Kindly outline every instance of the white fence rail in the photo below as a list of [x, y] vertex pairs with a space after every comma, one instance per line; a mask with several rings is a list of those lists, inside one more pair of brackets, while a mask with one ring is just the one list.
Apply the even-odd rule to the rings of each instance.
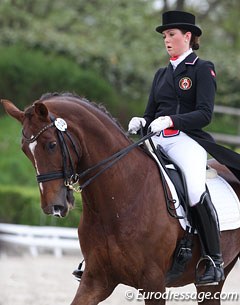
[[20, 246], [28, 248], [32, 256], [37, 256], [40, 250], [49, 250], [53, 252], [55, 256], [59, 257], [63, 255], [63, 251], [76, 252], [80, 253], [80, 248], [78, 240], [77, 229], [73, 228], [47, 227], [41, 227], [24, 225], [20, 225], [8, 224], [0, 223], [0, 243], [5, 243], [9, 246]]

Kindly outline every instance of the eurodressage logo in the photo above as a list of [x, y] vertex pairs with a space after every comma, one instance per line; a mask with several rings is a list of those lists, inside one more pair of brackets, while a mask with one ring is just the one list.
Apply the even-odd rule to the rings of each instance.
[[179, 87], [183, 90], [189, 90], [192, 86], [192, 80], [188, 77], [184, 77], [180, 79], [179, 83]]

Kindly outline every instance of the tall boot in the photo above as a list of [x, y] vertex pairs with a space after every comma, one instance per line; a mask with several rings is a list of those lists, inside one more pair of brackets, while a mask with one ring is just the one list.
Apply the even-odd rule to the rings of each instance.
[[213, 205], [210, 197], [208, 193], [204, 192], [201, 197], [199, 203], [191, 208], [192, 215], [194, 224], [197, 230], [199, 236], [203, 254], [203, 258], [201, 260], [207, 260], [204, 273], [200, 276], [197, 275], [196, 282], [197, 285], [204, 285], [217, 284], [224, 279], [224, 275], [223, 264], [222, 256], [220, 248], [220, 237], [217, 214]]
[[80, 281], [82, 277], [84, 271], [85, 265], [85, 263], [84, 258], [79, 265], [77, 269], [75, 269], [72, 273], [78, 281]]

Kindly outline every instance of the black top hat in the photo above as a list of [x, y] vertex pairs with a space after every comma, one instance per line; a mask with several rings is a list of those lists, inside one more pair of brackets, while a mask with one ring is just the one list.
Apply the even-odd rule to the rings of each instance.
[[157, 27], [156, 30], [157, 32], [161, 33], [166, 30], [168, 29], [175, 28], [188, 30], [197, 36], [201, 36], [202, 32], [200, 28], [195, 25], [195, 17], [193, 14], [182, 11], [169, 11], [162, 14], [162, 22], [163, 24]]

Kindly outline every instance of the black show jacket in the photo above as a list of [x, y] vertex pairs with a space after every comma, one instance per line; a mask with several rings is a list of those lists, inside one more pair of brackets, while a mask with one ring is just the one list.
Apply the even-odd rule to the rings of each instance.
[[190, 53], [177, 67], [174, 71], [171, 64], [164, 68], [160, 68], [155, 75], [152, 85], [147, 106], [144, 115], [147, 122], [146, 129], [152, 121], [160, 116], [170, 116], [176, 129], [184, 132], [200, 144], [211, 155], [217, 160], [228, 167], [240, 181], [240, 155], [233, 151], [217, 144], [215, 142], [211, 135], [201, 129], [206, 126], [211, 122], [214, 106], [214, 102], [216, 87], [216, 77], [213, 63], [199, 59], [195, 53]]

